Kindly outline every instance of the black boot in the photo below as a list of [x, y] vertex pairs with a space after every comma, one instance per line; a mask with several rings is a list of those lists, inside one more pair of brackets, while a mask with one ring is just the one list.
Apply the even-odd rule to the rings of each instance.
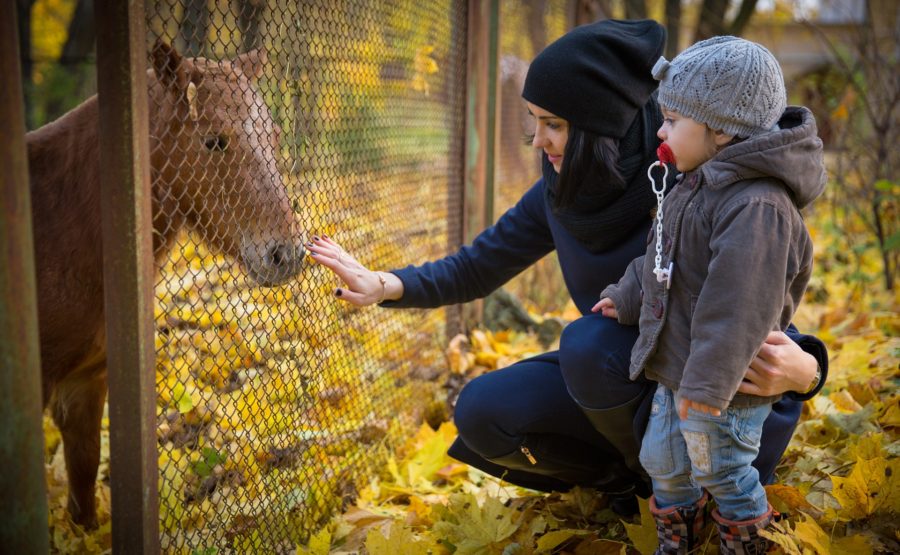
[[595, 429], [605, 437], [621, 455], [625, 466], [641, 481], [647, 485], [646, 494], [649, 495], [649, 489], [650, 479], [639, 462], [640, 444], [634, 433], [634, 422], [635, 416], [645, 396], [640, 395], [623, 404], [616, 407], [605, 409], [596, 409], [579, 406]]
[[635, 476], [618, 461], [603, 460], [595, 450], [574, 444], [569, 438], [560, 438], [549, 435], [528, 435], [518, 449], [499, 457], [491, 457], [488, 461], [504, 467], [549, 477], [573, 485], [592, 488], [605, 493], [624, 495], [635, 492]]

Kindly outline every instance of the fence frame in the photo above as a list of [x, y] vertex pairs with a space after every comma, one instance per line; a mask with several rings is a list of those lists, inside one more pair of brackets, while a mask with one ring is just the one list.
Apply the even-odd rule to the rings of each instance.
[[153, 321], [154, 283], [151, 196], [148, 126], [147, 51], [144, 0], [99, 0], [96, 5], [97, 57], [101, 167], [101, 178], [104, 285], [109, 393], [111, 504], [113, 553], [158, 553], [160, 549], [159, 526], [158, 473], [155, 404], [155, 355]]
[[12, 0], [3, 2], [0, 8], [0, 75], [4, 76], [0, 83], [0, 151], [0, 269], [0, 439], [0, 459], [4, 468], [0, 482], [0, 497], [6, 506], [0, 525], [0, 553], [49, 553], [48, 507], [44, 473], [44, 438], [42, 426], [42, 407], [41, 372], [37, 314], [37, 300], [28, 165], [25, 137], [26, 130], [20, 64], [16, 7]]
[[[97, 0], [95, 7], [100, 138], [103, 253], [109, 399], [112, 548], [115, 553], [160, 553], [155, 397], [155, 355], [153, 325], [154, 279], [148, 115], [146, 22], [144, 0]], [[1, 206], [5, 223], [0, 235], [4, 258], [0, 271], [0, 385], [13, 401], [0, 406], [5, 426], [0, 437], [0, 450], [18, 455], [0, 483], [4, 499], [21, 499], [0, 526], [0, 552], [49, 552], [47, 505], [44, 477], [37, 302], [29, 194], [24, 115], [14, 2], [3, 2], [0, 69], [7, 77], [0, 88], [0, 117], [9, 124], [0, 128]], [[467, 0], [464, 152], [460, 162], [464, 181], [459, 242], [468, 244], [481, 230], [493, 223], [494, 176], [497, 142], [497, 72], [499, 57], [499, 0]], [[467, 311], [465, 321], [469, 326], [481, 320], [481, 304]]]
[[[466, 107], [464, 157], [464, 174], [462, 212], [461, 244], [470, 244], [478, 234], [494, 223], [495, 173], [498, 148], [498, 117], [499, 19], [500, 9], [499, 0], [468, 0], [467, 29]], [[477, 300], [464, 305], [462, 318], [464, 327], [469, 330], [484, 319], [484, 300]]]

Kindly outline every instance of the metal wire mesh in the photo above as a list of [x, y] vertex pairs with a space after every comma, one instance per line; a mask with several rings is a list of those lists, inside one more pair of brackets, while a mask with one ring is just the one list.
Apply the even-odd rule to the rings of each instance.
[[[533, 2], [522, 2], [518, 0], [503, 0], [500, 5], [500, 63], [498, 79], [500, 95], [498, 103], [499, 109], [498, 140], [499, 144], [495, 178], [496, 186], [495, 216], [499, 217], [503, 212], [513, 206], [541, 175], [539, 152], [532, 148], [528, 136], [534, 132], [534, 122], [528, 113], [521, 95], [529, 63], [544, 47], [567, 31], [569, 24], [567, 0], [545, 0]], [[554, 253], [510, 282], [506, 288], [521, 298], [544, 310], [561, 310], [568, 298]]]
[[328, 234], [370, 267], [384, 269], [441, 256], [454, 241], [460, 205], [466, 5], [456, 2], [374, 1], [162, 0], [148, 3], [148, 33], [159, 83], [151, 90], [151, 150], [154, 196], [162, 269], [156, 289], [156, 326], [161, 529], [166, 552], [288, 552], [341, 506], [393, 438], [403, 436], [420, 419], [435, 391], [434, 368], [443, 367], [444, 313], [349, 308], [334, 299], [335, 278], [305, 259], [302, 243], [314, 234]]

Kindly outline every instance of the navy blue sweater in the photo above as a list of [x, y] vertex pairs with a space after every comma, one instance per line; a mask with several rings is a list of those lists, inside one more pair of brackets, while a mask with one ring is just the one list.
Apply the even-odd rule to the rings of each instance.
[[545, 198], [542, 178], [527, 191], [517, 204], [500, 217], [496, 223], [479, 234], [471, 245], [464, 246], [456, 253], [436, 261], [392, 271], [403, 281], [404, 291], [402, 299], [383, 303], [384, 307], [413, 307], [428, 308], [466, 302], [486, 296], [555, 249], [569, 293], [582, 314], [588, 314], [606, 285], [617, 282], [630, 261], [644, 252], [651, 219], [649, 213], [645, 221], [637, 222], [627, 239], [614, 248], [600, 253], [592, 253], [563, 228], [553, 215]]
[[[627, 239], [614, 248], [600, 253], [593, 253], [574, 238], [555, 218], [544, 194], [544, 183], [541, 179], [522, 196], [518, 203], [499, 218], [496, 223], [479, 234], [471, 245], [464, 246], [456, 253], [435, 261], [391, 271], [403, 281], [404, 293], [400, 300], [383, 302], [382, 306], [389, 308], [415, 307], [430, 308], [466, 302], [486, 296], [555, 249], [569, 294], [582, 314], [588, 314], [606, 286], [619, 280], [631, 260], [645, 252], [648, 233], [652, 221], [648, 213], [646, 221], [638, 221]], [[827, 372], [827, 350], [816, 337], [800, 334], [792, 325], [786, 333], [805, 350], [817, 358], [823, 374], [819, 386], [806, 395], [787, 393], [787, 399], [805, 400], [815, 395], [824, 383]], [[791, 430], [797, 416], [792, 415]]]

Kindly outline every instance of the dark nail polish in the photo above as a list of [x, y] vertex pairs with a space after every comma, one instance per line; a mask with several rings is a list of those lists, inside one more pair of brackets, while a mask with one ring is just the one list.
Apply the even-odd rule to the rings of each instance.
[[317, 256], [317, 253], [312, 251], [308, 251], [310, 256]]
[[323, 234], [323, 237], [327, 239], [329, 238], [329, 236], [325, 234]]
[[341, 289], [337, 289], [335, 292], [335, 295], [338, 297], [342, 296], [342, 291]]
[[319, 239], [320, 238], [316, 235], [314, 235], [313, 238], [313, 240], [318, 241]]

